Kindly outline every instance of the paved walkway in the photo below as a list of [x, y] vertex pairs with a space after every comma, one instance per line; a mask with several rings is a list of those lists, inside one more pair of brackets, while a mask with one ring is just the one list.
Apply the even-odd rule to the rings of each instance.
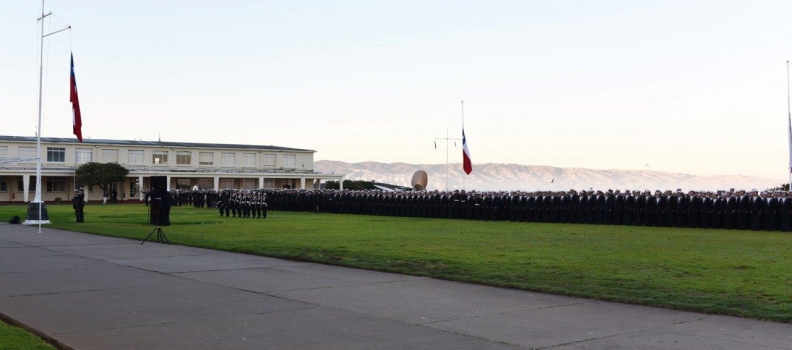
[[178, 246], [161, 245], [50, 229], [37, 233], [37, 227], [0, 224], [0, 315], [50, 338], [66, 349], [508, 349], [529, 348], [574, 349], [792, 349], [792, 325], [596, 301], [414, 277]]

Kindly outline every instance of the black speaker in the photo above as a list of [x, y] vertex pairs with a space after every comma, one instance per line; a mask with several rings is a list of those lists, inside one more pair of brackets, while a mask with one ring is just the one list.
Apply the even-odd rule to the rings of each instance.
[[151, 202], [149, 206], [150, 214], [149, 212], [150, 225], [161, 226], [165, 226], [169, 225], [170, 195], [167, 190], [167, 176], [152, 176], [150, 179], [150, 189]]
[[167, 176], [151, 176], [150, 179], [151, 193], [153, 196], [162, 197], [167, 191]]

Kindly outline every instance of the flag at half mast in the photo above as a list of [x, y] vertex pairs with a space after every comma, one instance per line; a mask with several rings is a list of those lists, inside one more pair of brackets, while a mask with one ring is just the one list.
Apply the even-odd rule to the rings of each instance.
[[464, 132], [464, 128], [462, 129], [462, 133], [463, 139], [462, 137], [463, 145], [463, 169], [468, 176], [472, 171], [472, 164], [470, 154], [466, 140], [465, 134]]
[[72, 103], [73, 111], [73, 133], [77, 138], [82, 143], [82, 136], [81, 129], [82, 125], [80, 107], [79, 105], [78, 94], [75, 75], [73, 59], [73, 53], [71, 56], [71, 66], [70, 89], [70, 102]]

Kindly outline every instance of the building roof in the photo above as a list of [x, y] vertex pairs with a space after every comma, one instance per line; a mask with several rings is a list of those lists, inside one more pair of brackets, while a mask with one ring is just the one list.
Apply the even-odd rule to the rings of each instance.
[[[228, 149], [252, 149], [268, 151], [291, 152], [316, 152], [315, 150], [292, 148], [275, 146], [257, 145], [228, 144], [206, 143], [177, 142], [159, 141], [125, 140], [93, 139], [83, 139], [82, 144], [99, 145], [117, 145], [121, 146], [162, 147], [201, 148]], [[37, 137], [21, 136], [12, 136], [0, 135], [0, 142], [4, 141], [17, 142], [37, 142]], [[64, 138], [42, 137], [42, 143], [78, 143], [75, 138]]]

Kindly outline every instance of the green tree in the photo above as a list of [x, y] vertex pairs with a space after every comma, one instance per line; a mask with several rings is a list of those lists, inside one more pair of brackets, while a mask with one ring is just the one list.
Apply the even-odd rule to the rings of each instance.
[[76, 169], [76, 182], [83, 186], [90, 186], [97, 185], [106, 193], [109, 186], [113, 183], [124, 181], [130, 170], [116, 163], [107, 163], [87, 162]]

